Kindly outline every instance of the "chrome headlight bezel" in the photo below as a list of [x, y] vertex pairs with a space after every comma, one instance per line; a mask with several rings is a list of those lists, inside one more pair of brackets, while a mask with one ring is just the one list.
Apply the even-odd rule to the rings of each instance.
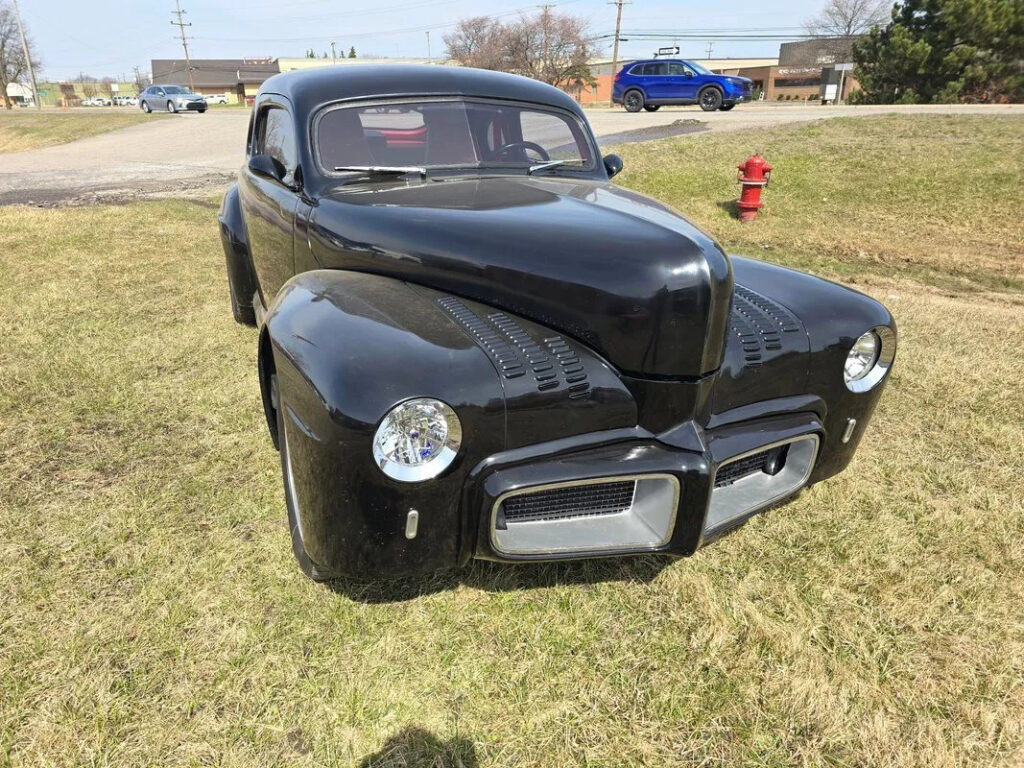
[[[380, 421], [374, 433], [372, 447], [374, 462], [385, 475], [397, 481], [409, 483], [422, 482], [437, 477], [449, 467], [458, 455], [463, 436], [461, 423], [456, 413], [449, 405], [435, 398], [419, 397], [405, 400], [391, 408]], [[399, 432], [414, 419], [428, 421], [432, 418], [444, 424], [443, 435], [437, 430], [438, 445], [433, 453], [423, 461], [412, 462], [400, 460], [388, 444], [395, 432]]]
[[[846, 387], [852, 392], [861, 393], [870, 391], [882, 381], [888, 373], [895, 358], [896, 344], [896, 335], [892, 328], [885, 326], [878, 326], [866, 332], [857, 338], [851, 347], [843, 363], [843, 377]], [[847, 371], [847, 365], [851, 357], [856, 353], [858, 346], [863, 344], [864, 340], [870, 338], [875, 342], [875, 350], [872, 363], [864, 368], [864, 370], [851, 377]]]

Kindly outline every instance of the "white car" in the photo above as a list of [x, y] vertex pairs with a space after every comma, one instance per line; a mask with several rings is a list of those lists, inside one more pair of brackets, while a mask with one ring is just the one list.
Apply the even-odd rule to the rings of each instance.
[[93, 98], [86, 99], [81, 102], [82, 106], [100, 106], [98, 107], [107, 106], [111, 106], [112, 104], [111, 100], [100, 97], [91, 97]]
[[226, 94], [210, 94], [203, 97], [207, 104], [228, 104], [229, 102], [228, 98]]

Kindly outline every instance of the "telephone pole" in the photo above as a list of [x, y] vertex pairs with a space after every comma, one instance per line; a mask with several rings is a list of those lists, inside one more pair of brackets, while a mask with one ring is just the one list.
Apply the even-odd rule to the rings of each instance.
[[13, 0], [13, 7], [19, 30], [21, 43], [32, 86], [34, 104], [37, 109], [41, 109], [36, 79], [26, 38], [17, 0]]
[[706, 53], [707, 55], [707, 59], [710, 60], [711, 58], [713, 47], [713, 42], [709, 41], [707, 45]]
[[183, 22], [183, 15], [187, 12], [181, 9], [180, 0], [175, 0], [177, 21], [171, 21], [172, 25], [178, 26], [184, 51], [187, 69], [190, 91], [194, 93], [195, 88], [186, 35], [185, 34], [185, 27], [191, 27], [191, 23]]
[[[617, 10], [613, 49], [613, 56], [611, 76], [612, 80], [612, 92], [614, 89], [614, 78], [617, 73], [618, 65], [618, 58], [621, 27], [622, 10], [625, 0], [611, 0], [611, 3], [617, 6]], [[609, 105], [614, 106], [613, 96], [610, 93]]]
[[332, 61], [332, 65], [336, 65], [337, 61], [336, 52], [336, 42], [332, 40], [331, 45]]
[[431, 51], [430, 42], [430, 31], [426, 29], [426, 35], [427, 53], [428, 63], [432, 63]]

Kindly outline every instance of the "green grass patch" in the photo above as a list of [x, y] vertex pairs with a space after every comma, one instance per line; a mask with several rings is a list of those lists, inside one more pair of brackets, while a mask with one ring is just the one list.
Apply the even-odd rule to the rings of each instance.
[[[1024, 149], [1024, 121], [1017, 117], [893, 116], [833, 119], [804, 126], [715, 134], [619, 147], [626, 166], [619, 182], [660, 199], [697, 220], [730, 250], [849, 280], [867, 275], [912, 277], [950, 290], [1024, 290], [1021, 255], [1024, 250], [1024, 206], [1018, 186]], [[736, 165], [758, 151], [775, 167], [763, 197], [765, 205], [754, 224], [739, 224], [732, 206], [739, 193]]]
[[[73, 111], [36, 111], [32, 109], [6, 110], [0, 109], [0, 153], [23, 151], [66, 143], [154, 119], [154, 115], [146, 115], [133, 108], [124, 108], [124, 111], [98, 111], [94, 113]], [[164, 118], [163, 114], [155, 118]]]
[[[277, 456], [264, 430], [255, 371], [256, 334], [232, 323], [213, 202], [172, 201], [58, 210], [0, 207], [0, 668], [0, 766], [76, 765], [372, 766], [945, 766], [1019, 764], [1024, 736], [1024, 498], [1023, 359], [1024, 303], [1018, 293], [945, 294], [896, 274], [863, 286], [891, 307], [900, 324], [901, 346], [895, 373], [852, 468], [687, 560], [648, 558], [512, 567], [476, 561], [463, 571], [392, 585], [315, 585], [301, 576], [290, 550]], [[718, 196], [676, 187], [712, 183], [691, 168], [665, 194], [735, 245], [772, 227], [776, 256], [801, 254], [779, 220], [789, 160], [778, 152], [774, 203], [756, 228], [740, 228], [714, 205], [734, 189], [728, 179], [713, 183]], [[628, 149], [629, 182], [640, 184], [664, 152], [697, 152], [683, 143]], [[978, 211], [1005, 205], [992, 186], [966, 185], [961, 206]], [[861, 220], [877, 200], [843, 192], [847, 214]], [[828, 223], [808, 214], [801, 237], [829, 242]], [[725, 158], [743, 154], [761, 135], [731, 134]], [[955, 235], [933, 218], [927, 239], [940, 246]], [[1003, 253], [982, 241], [974, 255], [997, 264]], [[126, 212], [143, 238], [123, 236]]]

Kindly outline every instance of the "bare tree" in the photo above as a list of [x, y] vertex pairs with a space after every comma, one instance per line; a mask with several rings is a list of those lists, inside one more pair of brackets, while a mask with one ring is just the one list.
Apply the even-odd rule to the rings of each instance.
[[466, 66], [505, 71], [531, 77], [556, 86], [565, 87], [577, 87], [594, 82], [588, 62], [597, 52], [587, 33], [586, 22], [576, 17], [554, 13], [546, 7], [534, 17], [523, 16], [515, 21], [505, 24], [488, 17], [476, 17], [462, 20], [453, 33], [444, 36], [449, 57]]
[[866, 34], [872, 27], [884, 25], [889, 19], [893, 2], [885, 0], [829, 0], [818, 15], [806, 21], [804, 26], [809, 34], [821, 36], [840, 37], [848, 37]]
[[[28, 73], [28, 68], [21, 42], [20, 33], [13, 8], [6, 0], [0, 0], [0, 92], [3, 96], [5, 109], [12, 109], [12, 104], [6, 89], [10, 83], [20, 82]], [[31, 40], [26, 32], [25, 37], [33, 65], [37, 70], [40, 66]]]
[[486, 16], [462, 19], [453, 32], [442, 36], [447, 48], [449, 58], [457, 61], [464, 66], [495, 70], [504, 69], [506, 60], [505, 53], [504, 28], [502, 24]]

